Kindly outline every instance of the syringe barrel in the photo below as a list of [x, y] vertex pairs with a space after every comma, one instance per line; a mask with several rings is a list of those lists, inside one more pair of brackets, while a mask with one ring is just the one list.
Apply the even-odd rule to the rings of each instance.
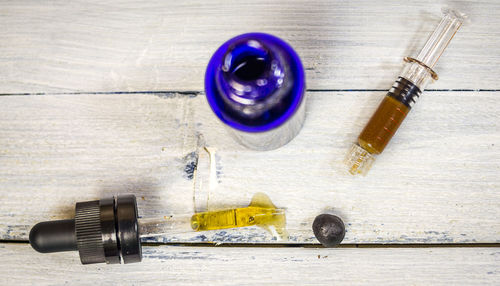
[[405, 58], [406, 63], [400, 76], [393, 85], [359, 136], [357, 144], [353, 145], [345, 160], [351, 174], [366, 174], [374, 161], [374, 155], [380, 154], [385, 148], [390, 140], [393, 136], [420, 95], [432, 78], [437, 80], [437, 74], [432, 69], [463, 22], [464, 18], [461, 14], [453, 10], [443, 9], [443, 17], [439, 24], [427, 41], [423, 48], [416, 58]]

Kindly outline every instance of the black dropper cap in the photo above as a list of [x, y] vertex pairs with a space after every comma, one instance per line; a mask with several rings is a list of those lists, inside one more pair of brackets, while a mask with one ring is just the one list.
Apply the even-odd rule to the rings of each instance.
[[31, 246], [38, 252], [45, 253], [78, 250], [82, 264], [105, 263], [111, 264], [140, 262], [142, 258], [141, 246], [138, 229], [138, 216], [136, 199], [134, 195], [123, 195], [115, 197], [92, 201], [76, 203], [75, 218], [64, 220], [42, 222], [37, 224], [31, 229], [29, 237]]

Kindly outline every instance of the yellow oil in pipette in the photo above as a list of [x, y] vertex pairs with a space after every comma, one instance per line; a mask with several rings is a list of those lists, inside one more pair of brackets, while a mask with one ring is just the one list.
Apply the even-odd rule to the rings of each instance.
[[191, 226], [193, 230], [198, 231], [214, 230], [232, 228], [255, 226], [261, 227], [272, 233], [271, 228], [274, 228], [281, 238], [287, 238], [285, 210], [276, 208], [267, 195], [262, 193], [258, 193], [253, 196], [251, 203], [248, 207], [223, 210], [195, 213], [191, 218]]

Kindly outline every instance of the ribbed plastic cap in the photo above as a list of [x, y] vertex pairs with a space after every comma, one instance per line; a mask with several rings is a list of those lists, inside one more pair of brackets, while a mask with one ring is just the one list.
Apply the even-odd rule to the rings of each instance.
[[99, 201], [90, 201], [86, 202], [82, 202], [76, 203], [75, 224], [75, 229], [77, 241], [77, 246], [82, 264], [102, 263], [106, 261], [104, 251], [101, 226], [100, 209]]
[[140, 262], [142, 259], [141, 245], [138, 231], [137, 210], [137, 205], [135, 196], [131, 195], [123, 195], [113, 198], [102, 199], [98, 201], [80, 202], [76, 204], [75, 229], [78, 249], [82, 264], [103, 263], [113, 264], [122, 262], [126, 264], [129, 263]]

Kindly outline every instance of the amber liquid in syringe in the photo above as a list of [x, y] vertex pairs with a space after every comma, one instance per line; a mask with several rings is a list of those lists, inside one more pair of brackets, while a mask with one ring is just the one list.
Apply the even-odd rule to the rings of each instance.
[[[415, 97], [419, 97], [420, 90], [410, 82], [400, 77], [393, 87], [385, 97], [361, 133], [358, 138], [358, 144], [367, 151], [373, 154], [380, 154], [384, 149], [395, 133], [410, 110], [411, 108], [410, 104], [415, 101]], [[409, 86], [413, 88], [406, 88]]]

